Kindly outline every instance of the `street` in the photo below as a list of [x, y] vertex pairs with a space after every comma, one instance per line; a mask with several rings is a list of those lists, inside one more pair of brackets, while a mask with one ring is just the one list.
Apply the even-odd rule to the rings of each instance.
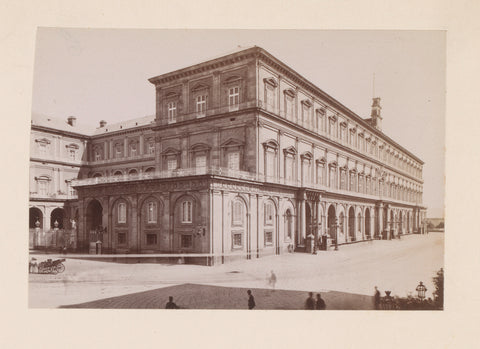
[[[173, 265], [144, 263], [136, 264], [125, 264], [87, 260], [67, 259], [64, 263], [66, 267], [65, 272], [57, 275], [41, 274], [29, 274], [29, 306], [33, 308], [51, 308], [93, 301], [101, 299], [185, 284], [220, 286], [232, 288], [249, 288], [261, 290], [269, 288], [266, 275], [273, 269], [277, 277], [276, 289], [288, 291], [317, 292], [327, 295], [332, 291], [348, 294], [372, 296], [376, 285], [383, 294], [387, 290], [392, 291], [392, 295], [406, 296], [410, 293], [416, 295], [415, 288], [421, 280], [427, 288], [426, 296], [431, 298], [434, 290], [432, 278], [443, 265], [444, 247], [444, 233], [432, 233], [428, 235], [416, 235], [404, 236], [401, 240], [383, 241], [372, 241], [340, 246], [338, 251], [321, 251], [316, 255], [297, 253], [240, 261], [213, 267], [190, 265]], [[46, 260], [47, 256], [37, 256], [38, 261]], [[359, 306], [354, 309], [368, 309], [368, 307]], [[221, 306], [211, 306], [211, 308], [221, 308]], [[126, 307], [135, 307], [134, 303]], [[284, 308], [280, 305], [276, 308]]]

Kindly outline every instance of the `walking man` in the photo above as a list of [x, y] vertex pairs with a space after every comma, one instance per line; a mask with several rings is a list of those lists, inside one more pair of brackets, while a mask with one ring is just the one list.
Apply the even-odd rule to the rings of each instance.
[[313, 297], [313, 293], [311, 292], [309, 292], [309, 296], [306, 301], [305, 304], [305, 309], [308, 310], [314, 310], [315, 308], [315, 301]]
[[271, 273], [269, 279], [269, 285], [271, 285], [273, 291], [275, 290], [275, 286], [277, 279], [277, 278], [273, 270], [271, 270]]
[[248, 309], [251, 310], [256, 306], [255, 302], [254, 297], [252, 294], [251, 290], [249, 290], [247, 291], [248, 297]]
[[316, 301], [315, 306], [315, 308], [318, 310], [324, 310], [326, 309], [326, 305], [324, 300], [321, 298], [321, 294], [319, 293], [318, 292]]
[[375, 310], [379, 310], [380, 302], [380, 292], [377, 287], [376, 285], [375, 287], [374, 302]]

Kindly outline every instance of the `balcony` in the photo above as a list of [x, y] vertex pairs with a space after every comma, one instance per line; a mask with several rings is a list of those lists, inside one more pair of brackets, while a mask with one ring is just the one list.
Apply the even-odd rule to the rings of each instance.
[[155, 153], [148, 153], [146, 154], [138, 155], [115, 158], [99, 160], [95, 160], [88, 162], [88, 165], [102, 165], [114, 163], [119, 162], [131, 161], [150, 160], [154, 160], [155, 158]]
[[29, 195], [30, 199], [34, 199], [53, 200], [51, 199], [58, 200], [62, 200], [77, 199], [77, 195], [70, 195], [63, 193], [48, 193], [44, 194], [35, 192], [30, 192]]

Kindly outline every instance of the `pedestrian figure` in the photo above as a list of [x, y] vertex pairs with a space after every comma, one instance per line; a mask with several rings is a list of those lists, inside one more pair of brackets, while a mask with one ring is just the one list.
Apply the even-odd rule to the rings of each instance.
[[376, 285], [375, 287], [374, 304], [376, 310], [379, 310], [380, 306], [380, 296], [381, 296], [380, 292], [377, 287]]
[[271, 286], [273, 291], [275, 290], [275, 286], [277, 279], [277, 278], [273, 270], [271, 270], [271, 273], [268, 280], [269, 285]]
[[29, 273], [34, 273], [38, 272], [37, 261], [36, 263], [36, 258], [32, 257], [29, 263]]
[[256, 306], [255, 302], [254, 297], [252, 294], [251, 290], [249, 290], [247, 291], [248, 297], [248, 309], [251, 310]]
[[173, 297], [171, 296], [169, 296], [169, 302], [166, 303], [165, 309], [179, 309], [179, 308], [173, 301]]
[[326, 305], [325, 301], [321, 298], [321, 294], [319, 293], [318, 292], [316, 301], [315, 306], [315, 308], [318, 310], [324, 310], [326, 309]]
[[306, 301], [305, 304], [305, 309], [308, 310], [314, 310], [315, 308], [315, 301], [313, 297], [313, 293], [311, 292], [309, 292], [309, 296]]

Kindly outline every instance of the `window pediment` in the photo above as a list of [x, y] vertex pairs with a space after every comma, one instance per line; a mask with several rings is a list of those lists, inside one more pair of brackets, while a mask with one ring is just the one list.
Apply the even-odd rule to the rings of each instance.
[[79, 146], [76, 144], [72, 143], [67, 145], [64, 147], [71, 149], [79, 149]]
[[278, 148], [278, 143], [274, 140], [272, 139], [267, 141], [262, 144], [265, 149], [272, 149], [277, 150]]
[[50, 140], [46, 139], [47, 138], [43, 138], [41, 139], [36, 139], [35, 142], [43, 144], [49, 144], [51, 143]]
[[335, 167], [335, 169], [338, 165], [336, 161], [333, 161], [329, 163], [329, 167]]
[[344, 128], [348, 127], [347, 126], [347, 123], [345, 121], [341, 121], [343, 122], [340, 122], [340, 126]]
[[273, 78], [264, 78], [263, 80], [265, 84], [267, 84], [275, 88], [279, 85], [278, 84], [277, 81]]
[[324, 114], [325, 116], [326, 110], [326, 109], [322, 107], [323, 108], [319, 108], [315, 109], [316, 112], [323, 116]]
[[314, 157], [313, 156], [311, 152], [306, 152], [302, 154], [301, 157], [302, 160], [310, 160]]
[[200, 143], [198, 144], [196, 144], [190, 147], [189, 151], [192, 152], [202, 152], [202, 151], [206, 152], [210, 150], [211, 148], [208, 144]]
[[287, 155], [295, 156], [297, 153], [297, 149], [296, 151], [295, 147], [291, 146], [287, 148], [283, 149], [284, 155], [288, 156]]
[[182, 152], [181, 151], [171, 147], [166, 148], [161, 154], [164, 156], [173, 155], [177, 156], [178, 155]]
[[327, 162], [326, 161], [325, 157], [321, 157], [321, 158], [316, 160], [316, 163], [319, 165], [323, 165]]
[[40, 181], [51, 181], [51, 178], [50, 177], [45, 175], [42, 175], [38, 177], [34, 177], [35, 180]]
[[208, 91], [210, 88], [211, 87], [207, 85], [202, 83], [201, 83], [194, 85], [194, 87], [190, 90], [193, 92], [204, 91]]
[[312, 104], [310, 100], [306, 99], [301, 101], [302, 105], [306, 106], [308, 108], [312, 107], [313, 104]]
[[294, 90], [290, 89], [287, 89], [282, 92], [287, 96], [294, 98], [296, 94]]
[[179, 98], [180, 94], [180, 93], [172, 91], [167, 93], [166, 92], [165, 98], [168, 99], [175, 99]]
[[244, 143], [236, 139], [232, 138], [230, 138], [221, 145], [222, 148], [240, 147], [243, 147], [244, 145]]
[[229, 77], [225, 80], [225, 84], [232, 84], [241, 82], [242, 79], [243, 78], [237, 75], [234, 75]]

